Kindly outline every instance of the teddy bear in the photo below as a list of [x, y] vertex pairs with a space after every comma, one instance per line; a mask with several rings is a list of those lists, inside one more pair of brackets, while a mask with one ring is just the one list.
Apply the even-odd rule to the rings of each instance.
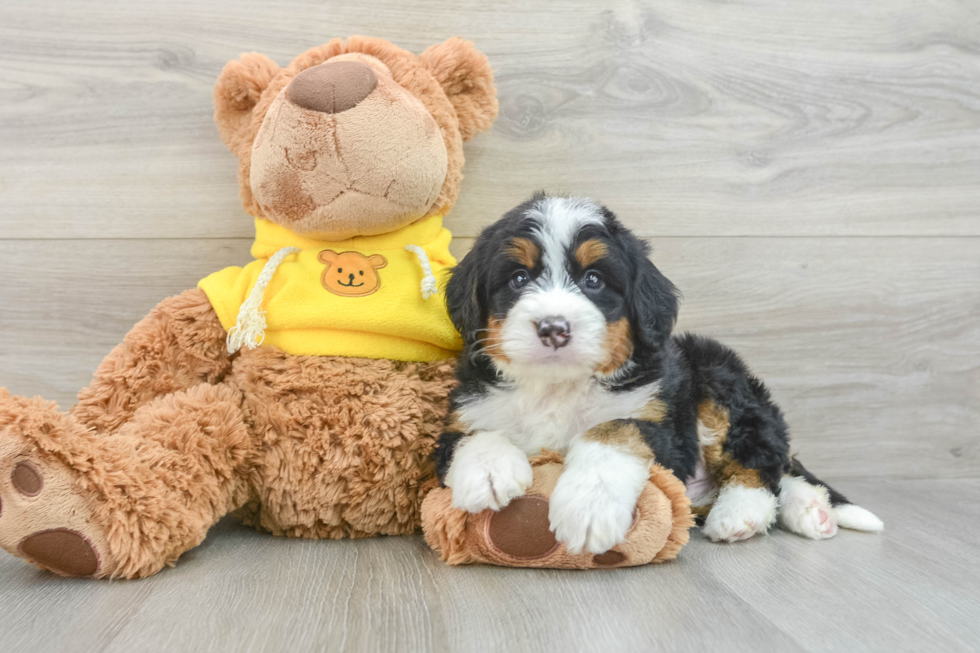
[[464, 161], [462, 143], [491, 125], [498, 111], [493, 75], [486, 57], [466, 41], [454, 37], [417, 56], [380, 38], [352, 37], [309, 49], [283, 68], [259, 53], [245, 54], [225, 66], [214, 88], [215, 118], [221, 138], [238, 160], [241, 203], [255, 221], [254, 262], [213, 273], [187, 292], [162, 301], [110, 352], [68, 413], [42, 398], [21, 398], [0, 387], [0, 545], [11, 554], [64, 576], [134, 579], [154, 574], [203, 541], [210, 527], [230, 512], [249, 525], [282, 537], [349, 538], [415, 533], [420, 528], [421, 485], [434, 474], [430, 455], [446, 412], [460, 339], [446, 313], [437, 279], [456, 262], [447, 249], [452, 235], [441, 225], [459, 193]]

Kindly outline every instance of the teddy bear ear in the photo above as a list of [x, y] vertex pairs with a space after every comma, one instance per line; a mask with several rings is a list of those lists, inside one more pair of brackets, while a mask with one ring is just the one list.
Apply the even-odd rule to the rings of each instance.
[[280, 72], [280, 67], [266, 56], [256, 52], [242, 54], [239, 59], [230, 61], [226, 64], [219, 76], [214, 88], [215, 119], [222, 139], [231, 151], [237, 154], [240, 147], [250, 140], [249, 128], [251, 121], [251, 113], [267, 86]]
[[375, 254], [368, 257], [369, 262], [374, 269], [380, 269], [386, 267], [387, 261], [385, 257], [379, 254]]
[[487, 57], [470, 42], [457, 37], [452, 37], [444, 42], [430, 47], [420, 55], [419, 60], [440, 84], [456, 110], [463, 140], [469, 140], [479, 132], [489, 128], [497, 115], [498, 105], [492, 70]]
[[329, 264], [337, 258], [338, 254], [332, 250], [324, 250], [319, 253], [318, 258], [320, 262], [325, 264]]

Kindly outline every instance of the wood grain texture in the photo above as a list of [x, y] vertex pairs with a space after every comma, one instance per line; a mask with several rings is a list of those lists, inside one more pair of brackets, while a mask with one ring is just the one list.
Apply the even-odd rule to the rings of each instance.
[[655, 245], [654, 261], [686, 293], [679, 327], [711, 335], [738, 349], [772, 388], [790, 421], [795, 447], [808, 466], [886, 520], [880, 537], [847, 532], [819, 544], [781, 533], [730, 546], [712, 545], [696, 534], [677, 562], [656, 568], [591, 573], [444, 567], [418, 537], [348, 542], [310, 542], [264, 537], [225, 521], [174, 569], [140, 582], [65, 581], [0, 554], [0, 651], [451, 651], [634, 650], [703, 651], [976, 650], [980, 647], [980, 527], [980, 101], [980, 4], [969, 0], [829, 0], [785, 3], [772, 0], [451, 1], [175, 0], [163, 4], [122, 0], [6, 0], [0, 4], [0, 360], [0, 386], [69, 404], [103, 357], [152, 306], [218, 268], [247, 261], [252, 227], [237, 198], [236, 161], [223, 147], [212, 122], [211, 87], [223, 64], [243, 51], [262, 51], [281, 64], [329, 38], [359, 33], [385, 37], [415, 52], [458, 33], [477, 42], [496, 70], [502, 112], [493, 131], [469, 142], [461, 199], [448, 219], [457, 256], [466, 253], [480, 228], [538, 188], [598, 197]]
[[225, 519], [203, 545], [154, 578], [135, 582], [67, 581], [36, 570], [7, 555], [0, 557], [4, 609], [0, 611], [0, 651], [73, 650], [91, 652], [335, 650], [339, 651], [654, 651], [836, 651], [975, 650], [980, 644], [976, 623], [980, 618], [980, 555], [976, 546], [980, 507], [961, 498], [980, 494], [978, 480], [849, 482], [840, 488], [881, 514], [888, 527], [880, 536], [844, 531], [830, 541], [812, 542], [781, 531], [734, 545], [714, 545], [696, 533], [676, 562], [646, 568], [583, 572], [446, 567], [417, 536], [355, 541], [304, 541], [279, 539], [249, 531]]
[[375, 0], [368, 11], [358, 3], [182, 0], [161, 4], [115, 0], [81, 3], [64, 0], [7, 0], [0, 7], [0, 232], [7, 237], [246, 237], [251, 228], [237, 201], [234, 158], [223, 149], [211, 120], [211, 86], [223, 64], [243, 51], [260, 50], [283, 64], [302, 51], [336, 36], [362, 33], [383, 36], [417, 52], [450, 35], [464, 34], [489, 54], [497, 74], [502, 113], [492, 134], [479, 137], [467, 147], [467, 180], [450, 224], [459, 236], [469, 236], [538, 187], [597, 196], [622, 210], [648, 235], [980, 235], [976, 206], [980, 205], [980, 4], [962, 0], [915, 2], [830, 0], [814, 3], [613, 0], [599, 5], [587, 0], [531, 5], [519, 1], [424, 3], [417, 9], [397, 0]]
[[[796, 450], [809, 467], [823, 477], [980, 477], [980, 453], [976, 433], [980, 409], [980, 239], [917, 238], [666, 238], [655, 240], [654, 260], [685, 294], [678, 328], [713, 336], [738, 350], [771, 388], [788, 417]], [[0, 278], [17, 278], [21, 282], [0, 288], [0, 332], [0, 384], [17, 394], [40, 394], [69, 407], [102, 358], [142, 316], [161, 299], [195, 285], [198, 279], [221, 267], [248, 261], [248, 240], [88, 240], [80, 243], [66, 240], [0, 241]], [[472, 241], [457, 238], [453, 250], [462, 256]]]

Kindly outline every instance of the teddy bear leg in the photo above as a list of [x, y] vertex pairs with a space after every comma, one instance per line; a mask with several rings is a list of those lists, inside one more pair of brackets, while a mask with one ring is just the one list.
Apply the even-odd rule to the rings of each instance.
[[138, 410], [117, 434], [107, 437], [81, 425], [74, 416], [58, 412], [53, 402], [12, 396], [0, 388], [0, 547], [40, 567], [68, 576], [137, 578], [152, 575], [203, 540], [209, 527], [225, 514], [244, 503], [248, 495], [247, 476], [252, 460], [252, 442], [242, 409], [240, 393], [225, 386], [201, 385], [151, 401]]
[[205, 293], [199, 289], [191, 289], [179, 295], [165, 299], [137, 324], [101, 363], [90, 385], [79, 393], [78, 402], [70, 411], [80, 423], [102, 433], [113, 433], [131, 418], [136, 410], [153, 399], [204, 383], [218, 383], [231, 367], [226, 347], [226, 334]]

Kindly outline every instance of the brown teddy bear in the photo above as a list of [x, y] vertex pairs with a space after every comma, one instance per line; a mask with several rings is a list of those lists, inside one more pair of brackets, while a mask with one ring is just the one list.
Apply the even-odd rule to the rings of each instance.
[[432, 47], [418, 57], [381, 39], [354, 37], [310, 49], [285, 68], [254, 52], [226, 65], [215, 87], [215, 117], [222, 139], [240, 160], [239, 179], [243, 206], [256, 220], [255, 262], [211, 274], [195, 289], [162, 301], [107, 357], [70, 412], [62, 414], [52, 402], [15, 396], [0, 387], [0, 546], [16, 556], [63, 575], [136, 578], [154, 574], [204, 539], [211, 525], [232, 511], [246, 523], [284, 537], [331, 538], [413, 533], [420, 527], [420, 484], [433, 474], [430, 454], [445, 415], [459, 341], [438, 291], [436, 275], [454, 264], [442, 218], [457, 200], [463, 163], [462, 142], [490, 126], [498, 111], [492, 73], [485, 56], [457, 37]]

